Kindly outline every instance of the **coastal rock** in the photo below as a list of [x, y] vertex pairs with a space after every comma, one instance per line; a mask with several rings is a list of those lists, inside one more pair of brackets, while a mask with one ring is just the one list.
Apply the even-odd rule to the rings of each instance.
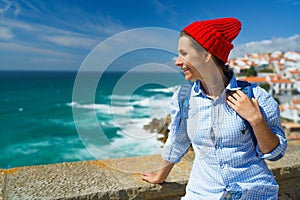
[[[171, 117], [169, 113], [165, 118], [157, 119], [158, 118], [153, 118], [151, 122], [143, 127], [143, 128], [151, 133], [156, 133], [157, 135], [157, 139], [162, 142], [165, 143], [168, 137], [169, 131], [168, 126], [169, 126], [171, 122]], [[193, 151], [192, 145], [191, 144], [188, 150], [190, 151]]]
[[157, 135], [157, 139], [165, 143], [168, 137], [169, 130], [168, 127], [171, 122], [171, 118], [169, 114], [164, 118], [158, 119], [157, 118], [153, 118], [151, 122], [143, 127], [143, 128], [151, 133], [156, 133]]

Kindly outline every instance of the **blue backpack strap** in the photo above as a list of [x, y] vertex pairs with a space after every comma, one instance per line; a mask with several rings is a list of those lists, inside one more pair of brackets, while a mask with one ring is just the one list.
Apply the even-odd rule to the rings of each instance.
[[[253, 89], [253, 85], [250, 83], [246, 81], [241, 80], [237, 80], [237, 84], [239, 88], [240, 87], [242, 92], [246, 94], [250, 99], [253, 98], [254, 98]], [[248, 129], [249, 129], [254, 146], [255, 148], [257, 144], [257, 140], [253, 130], [251, 126], [248, 121], [245, 120], [247, 130]], [[245, 133], [246, 129], [242, 131], [244, 132], [242, 133]]]
[[[240, 86], [241, 88], [241, 90], [250, 98], [254, 98], [253, 89], [253, 84], [248, 83], [250, 82], [239, 80], [237, 80], [239, 88]], [[252, 128], [250, 124], [246, 120], [246, 124], [247, 128], [249, 128], [251, 135], [252, 140], [255, 147], [256, 147], [257, 143], [257, 140], [254, 133]], [[281, 158], [282, 157], [284, 156], [282, 155], [281, 154], [276, 157], [272, 159], [268, 159], [271, 161], [275, 161]]]
[[[179, 105], [180, 111], [180, 115], [181, 121], [183, 120], [185, 128], [186, 128], [186, 121], [188, 117], [189, 101], [191, 92], [191, 88], [192, 88], [191, 84], [184, 84], [186, 85], [182, 85], [179, 91], [178, 98]], [[253, 85], [247, 81], [237, 80], [237, 84], [239, 88], [240, 87], [242, 92], [244, 92], [250, 99], [253, 98], [254, 98], [253, 89]], [[252, 128], [248, 121], [245, 120], [246, 126], [246, 128], [248, 128], [250, 132], [254, 146], [255, 148], [257, 144], [257, 140], [254, 133]], [[245, 129], [244, 132], [246, 131]]]
[[250, 99], [253, 98], [254, 98], [253, 89], [252, 90], [253, 86], [251, 83], [250, 83], [246, 81], [241, 80], [237, 80], [237, 84], [239, 88], [240, 87], [242, 92], [244, 92]]
[[181, 121], [183, 121], [186, 130], [186, 121], [188, 117], [189, 102], [191, 90], [192, 87], [191, 84], [184, 84], [186, 85], [182, 85], [179, 91], [178, 98], [179, 105], [180, 111], [180, 115]]

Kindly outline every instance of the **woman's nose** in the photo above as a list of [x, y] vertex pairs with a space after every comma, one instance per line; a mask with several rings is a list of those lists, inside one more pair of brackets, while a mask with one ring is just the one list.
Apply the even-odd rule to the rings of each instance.
[[177, 66], [179, 66], [183, 65], [182, 58], [181, 60], [180, 56], [178, 56], [175, 62], [176, 67]]

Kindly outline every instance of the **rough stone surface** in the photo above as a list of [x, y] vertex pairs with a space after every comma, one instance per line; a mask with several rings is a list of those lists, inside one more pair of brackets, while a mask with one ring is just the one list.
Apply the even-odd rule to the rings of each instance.
[[66, 163], [65, 164], [49, 165], [30, 167], [26, 167], [11, 169], [7, 171], [7, 181], [6, 185], [7, 193], [7, 199], [11, 200], [28, 199], [58, 199], [62, 198], [67, 199], [74, 199], [74, 197], [81, 199], [104, 199], [108, 195], [106, 191], [120, 191], [121, 189], [101, 162], [94, 161], [92, 162]]
[[186, 156], [182, 160], [179, 164], [175, 165], [169, 176], [164, 184], [150, 184], [142, 181], [140, 177], [142, 172], [147, 171], [154, 171], [160, 168], [161, 158], [159, 155], [119, 159], [114, 159], [102, 161], [108, 166], [111, 167], [111, 172], [114, 178], [117, 179], [120, 185], [125, 191], [125, 195], [126, 199], [175, 199], [180, 197], [184, 195], [185, 191], [185, 187], [188, 179], [191, 168], [191, 164], [193, 156], [193, 152], [188, 152]]
[[[90, 200], [125, 200], [129, 199], [136, 200], [158, 199], [171, 200], [177, 200], [184, 195], [186, 186], [194, 157], [193, 151], [189, 151], [183, 158], [181, 162], [175, 165], [165, 183], [161, 184], [152, 184], [142, 181], [140, 176], [142, 171], [151, 171], [159, 168], [161, 159], [159, 155], [129, 158], [115, 159], [111, 159], [99, 161], [91, 161], [27, 167], [14, 168], [5, 170], [0, 170], [0, 200], [22, 200], [33, 199], [52, 200], [56, 199], [65, 200], [81, 200], [85, 199]], [[300, 146], [291, 144], [288, 148], [286, 154], [281, 160], [274, 162], [267, 162], [280, 186], [279, 195], [279, 200], [292, 199], [300, 199]]]
[[6, 175], [4, 171], [2, 170], [0, 170], [0, 200], [3, 200], [5, 197], [5, 190], [6, 192], [5, 185], [6, 187], [5, 183]]
[[280, 187], [279, 190], [279, 198], [280, 200], [291, 199], [300, 199], [300, 159], [299, 155], [300, 151], [300, 145], [298, 145], [296, 140], [295, 142], [290, 142], [287, 150], [285, 156], [281, 159], [275, 162], [267, 161], [267, 163], [269, 167], [272, 171]]

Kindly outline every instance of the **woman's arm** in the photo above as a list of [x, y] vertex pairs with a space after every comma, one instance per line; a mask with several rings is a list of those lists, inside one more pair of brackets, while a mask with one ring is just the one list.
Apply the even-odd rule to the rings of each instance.
[[141, 177], [142, 179], [143, 180], [150, 183], [155, 183], [155, 184], [159, 183], [163, 183], [168, 176], [173, 167], [174, 167], [175, 163], [171, 163], [163, 160], [161, 166], [158, 171], [154, 172], [146, 172], [142, 173]]
[[276, 134], [273, 133], [266, 122], [260, 110], [259, 105], [257, 100], [253, 98], [252, 99], [248, 98], [248, 96], [238, 89], [236, 92], [232, 93], [232, 95], [228, 96], [227, 97], [227, 104], [232, 108], [242, 117], [249, 122], [253, 129], [255, 135], [258, 142], [258, 146], [261, 152], [264, 153], [268, 153], [270, 152], [278, 146], [280, 142], [279, 139]]
[[[253, 130], [255, 135], [258, 142], [258, 146], [261, 152], [265, 154], [270, 152], [276, 148], [279, 144], [280, 143], [279, 139], [276, 134], [273, 133], [270, 129], [260, 112], [256, 114], [258, 115], [257, 116], [253, 116], [251, 121], [248, 121], [252, 127]], [[258, 106], [257, 100], [253, 99], [252, 98], [253, 103], [257, 106]]]

